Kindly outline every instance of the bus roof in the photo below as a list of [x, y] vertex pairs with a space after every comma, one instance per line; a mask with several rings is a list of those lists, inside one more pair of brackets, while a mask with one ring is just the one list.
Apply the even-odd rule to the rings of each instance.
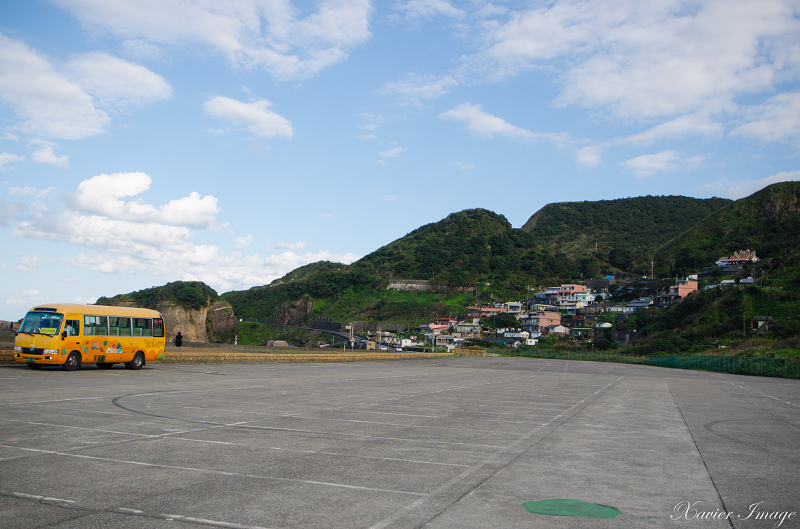
[[92, 315], [117, 316], [161, 318], [162, 316], [158, 311], [142, 308], [99, 305], [69, 304], [71, 303], [55, 303], [51, 304], [40, 304], [30, 309], [29, 312], [74, 313]]

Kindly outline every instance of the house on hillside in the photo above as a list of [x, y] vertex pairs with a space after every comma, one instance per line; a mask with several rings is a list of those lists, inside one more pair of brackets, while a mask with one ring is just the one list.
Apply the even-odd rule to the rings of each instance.
[[561, 321], [561, 312], [554, 310], [546, 310], [528, 314], [519, 319], [522, 330], [529, 332], [531, 337], [535, 338], [541, 335], [546, 327], [554, 325], [560, 325]]
[[547, 287], [544, 292], [539, 292], [535, 294], [535, 302], [547, 305], [556, 305], [558, 302], [560, 287]]
[[588, 341], [594, 338], [594, 328], [577, 327], [569, 328], [569, 334], [575, 338], [582, 341]]
[[676, 285], [670, 287], [669, 296], [673, 298], [683, 299], [691, 293], [698, 291], [698, 281], [694, 280], [686, 279], [682, 279], [677, 281]]
[[515, 302], [509, 302], [502, 304], [506, 309], [506, 313], [511, 314], [518, 315], [522, 312], [523, 308], [522, 302], [513, 301]]
[[432, 341], [433, 345], [438, 346], [453, 346], [456, 342], [456, 337], [452, 335], [438, 334], [432, 336]]
[[479, 307], [475, 306], [471, 306], [467, 307], [471, 315], [482, 317], [488, 317], [495, 316], [507, 312], [507, 307], [502, 304], [495, 304], [493, 305], [484, 305]]
[[587, 287], [584, 285], [572, 284], [564, 284], [559, 287], [558, 294], [558, 302], [560, 306], [563, 302], [577, 301], [576, 294], [583, 293], [587, 292]]
[[465, 321], [459, 322], [456, 326], [456, 331], [464, 338], [473, 338], [480, 337], [482, 332], [482, 328], [479, 318], [474, 318], [470, 321]]
[[558, 334], [565, 335], [569, 333], [569, 329], [561, 325], [552, 325], [545, 328], [545, 334]]
[[572, 300], [570, 301], [563, 301], [560, 305], [560, 310], [566, 311], [566, 315], [570, 316], [575, 315], [579, 312], [579, 310], [588, 306], [584, 301], [576, 300]]
[[440, 333], [449, 329], [449, 325], [447, 325], [428, 323], [430, 324], [421, 324], [418, 329], [418, 333], [429, 334], [435, 334]]
[[716, 262], [716, 266], [723, 267], [734, 265], [743, 265], [749, 261], [756, 262], [759, 260], [755, 251], [748, 250], [741, 250], [734, 252], [734, 254], [729, 257], [722, 257]]
[[654, 304], [653, 298], [649, 297], [643, 297], [628, 303], [625, 307], [625, 313], [637, 312], [638, 311], [652, 307]]

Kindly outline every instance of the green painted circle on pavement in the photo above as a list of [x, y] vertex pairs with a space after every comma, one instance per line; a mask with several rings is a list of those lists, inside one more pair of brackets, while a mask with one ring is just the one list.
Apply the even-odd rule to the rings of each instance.
[[569, 499], [550, 499], [538, 501], [528, 501], [523, 504], [526, 510], [532, 513], [555, 516], [578, 516], [596, 518], [613, 518], [619, 515], [620, 511], [614, 507], [577, 500]]

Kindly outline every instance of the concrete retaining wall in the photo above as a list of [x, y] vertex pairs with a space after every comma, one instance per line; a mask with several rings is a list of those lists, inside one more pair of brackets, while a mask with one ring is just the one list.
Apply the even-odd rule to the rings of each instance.
[[[199, 348], [169, 348], [162, 361], [148, 363], [183, 364], [257, 362], [339, 362], [410, 359], [435, 358], [459, 356], [486, 356], [485, 351], [458, 349], [451, 353], [418, 353], [376, 352], [335, 352], [331, 351], [320, 353], [319, 349], [305, 350], [293, 349], [278, 353], [264, 352], [246, 352], [231, 350], [211, 350]], [[0, 364], [14, 364], [13, 350], [0, 350]]]
[[7, 350], [9, 349], [0, 350], [0, 364], [12, 364], [16, 362], [13, 360], [13, 356], [14, 352], [13, 349]]

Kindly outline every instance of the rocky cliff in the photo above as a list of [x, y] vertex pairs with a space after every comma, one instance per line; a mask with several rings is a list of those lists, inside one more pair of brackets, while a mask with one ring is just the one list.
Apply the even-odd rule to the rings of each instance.
[[239, 320], [236, 316], [230, 303], [219, 298], [215, 291], [201, 282], [185, 282], [177, 281], [162, 286], [114, 296], [110, 298], [104, 297], [98, 299], [98, 305], [133, 306], [158, 310], [164, 316], [166, 337], [171, 342], [179, 331], [182, 335], [185, 342], [211, 342], [232, 343], [234, 330]]
[[238, 321], [230, 304], [225, 301], [217, 301], [208, 306], [197, 309], [188, 309], [173, 302], [165, 301], [159, 303], [157, 309], [165, 318], [165, 329], [167, 340], [171, 342], [178, 332], [182, 332], [183, 340], [189, 342], [207, 342], [214, 340], [224, 339], [226, 334], [231, 333], [235, 328]]

